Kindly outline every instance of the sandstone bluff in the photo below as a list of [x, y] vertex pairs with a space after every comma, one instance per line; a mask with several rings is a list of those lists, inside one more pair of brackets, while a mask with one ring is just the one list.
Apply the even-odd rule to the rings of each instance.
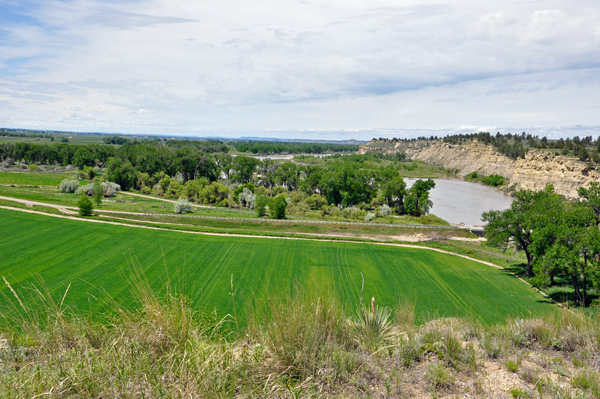
[[560, 194], [572, 198], [577, 197], [577, 188], [584, 186], [588, 186], [591, 181], [600, 181], [600, 172], [589, 168], [587, 164], [571, 157], [555, 155], [543, 150], [532, 150], [525, 155], [525, 159], [514, 160], [495, 151], [492, 146], [479, 143], [475, 141], [465, 145], [456, 145], [447, 143], [419, 141], [413, 142], [395, 142], [387, 140], [372, 140], [365, 145], [360, 147], [358, 153], [379, 152], [386, 154], [405, 153], [407, 158], [441, 166], [447, 169], [456, 170], [459, 176], [465, 176], [475, 171], [483, 175], [498, 174], [509, 180], [508, 186], [513, 186], [517, 189], [541, 190], [549, 184], [554, 185], [555, 191]]

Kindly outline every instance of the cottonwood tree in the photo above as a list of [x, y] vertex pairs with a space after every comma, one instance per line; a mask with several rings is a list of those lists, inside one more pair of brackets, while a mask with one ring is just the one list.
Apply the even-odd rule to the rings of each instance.
[[404, 203], [405, 197], [407, 193], [406, 184], [403, 178], [398, 176], [382, 184], [381, 190], [381, 194], [385, 202], [388, 206], [396, 208], [396, 211], [400, 214], [404, 213]]
[[515, 199], [508, 210], [500, 211], [493, 211], [483, 212], [482, 219], [486, 224], [485, 228], [488, 245], [507, 249], [509, 243], [514, 243], [516, 251], [524, 251], [527, 259], [526, 275], [530, 277], [534, 277], [533, 265], [534, 255], [532, 245], [533, 239], [532, 235], [541, 210], [540, 202], [552, 192], [550, 188], [548, 190], [536, 192], [529, 190], [523, 190], [515, 193]]
[[404, 208], [405, 212], [412, 216], [419, 216], [428, 214], [433, 204], [429, 197], [429, 191], [435, 187], [435, 182], [431, 179], [424, 180], [418, 179], [408, 191], [404, 203]]
[[555, 225], [553, 243], [546, 248], [544, 253], [536, 262], [535, 268], [538, 273], [535, 281], [536, 285], [544, 285], [544, 276], [547, 276], [549, 271], [555, 274], [565, 274], [571, 282], [575, 297], [575, 304], [586, 306], [588, 297], [587, 292], [588, 283], [596, 265], [593, 255], [597, 250], [599, 236], [593, 213], [590, 209], [577, 204], [567, 204], [559, 220], [554, 221]]

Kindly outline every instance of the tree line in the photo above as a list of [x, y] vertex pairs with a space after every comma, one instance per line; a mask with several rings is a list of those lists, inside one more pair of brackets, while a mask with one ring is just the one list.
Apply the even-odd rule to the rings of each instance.
[[244, 141], [233, 141], [228, 143], [238, 151], [256, 154], [303, 154], [301, 153], [314, 154], [335, 153], [342, 152], [355, 152], [359, 149], [358, 145], [328, 143], [305, 143], [283, 142]]
[[588, 292], [590, 288], [600, 289], [600, 183], [594, 182], [587, 188], [578, 188], [578, 200], [570, 201], [555, 193], [551, 185], [540, 191], [523, 190], [515, 193], [515, 199], [510, 208], [504, 211], [483, 212], [482, 219], [487, 223], [486, 230], [489, 245], [505, 248], [512, 244], [519, 251], [524, 251], [527, 260], [526, 275], [532, 278], [532, 283], [537, 286], [544, 287], [555, 285], [558, 279], [572, 286], [574, 293], [574, 300], [577, 305], [586, 306], [590, 303]]

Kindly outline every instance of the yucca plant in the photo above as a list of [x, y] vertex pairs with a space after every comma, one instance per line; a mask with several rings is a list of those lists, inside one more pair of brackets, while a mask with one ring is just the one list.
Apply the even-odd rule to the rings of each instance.
[[357, 311], [357, 316], [351, 321], [352, 329], [356, 338], [364, 349], [373, 352], [377, 351], [383, 346], [391, 341], [393, 335], [392, 324], [390, 321], [391, 311], [387, 308], [376, 306], [373, 297], [371, 309], [361, 306]]

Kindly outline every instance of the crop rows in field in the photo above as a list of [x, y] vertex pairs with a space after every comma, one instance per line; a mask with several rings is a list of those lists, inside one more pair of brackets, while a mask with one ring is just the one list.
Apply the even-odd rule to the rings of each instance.
[[553, 306], [533, 289], [505, 271], [455, 256], [427, 250], [355, 243], [198, 235], [83, 222], [22, 213], [16, 211], [0, 210], [0, 229], [6, 233], [0, 243], [0, 274], [9, 277], [18, 287], [33, 281], [36, 275], [41, 276], [48, 287], [58, 295], [71, 283], [67, 301], [83, 308], [100, 306], [89, 295], [102, 296], [101, 289], [124, 303], [131, 303], [125, 276], [131, 271], [131, 258], [142, 267], [151, 285], [159, 291], [168, 280], [189, 296], [195, 305], [218, 310], [221, 315], [232, 311], [231, 281], [232, 275], [238, 307], [256, 297], [265, 298], [276, 292], [286, 292], [299, 283], [309, 286], [313, 282], [332, 288], [347, 306], [357, 306], [360, 297], [362, 272], [365, 278], [365, 300], [375, 297], [379, 305], [396, 306], [400, 297], [408, 297], [416, 301], [417, 314], [422, 319], [432, 316], [470, 316], [490, 323], [503, 320], [508, 316], [535, 315], [553, 311]]

